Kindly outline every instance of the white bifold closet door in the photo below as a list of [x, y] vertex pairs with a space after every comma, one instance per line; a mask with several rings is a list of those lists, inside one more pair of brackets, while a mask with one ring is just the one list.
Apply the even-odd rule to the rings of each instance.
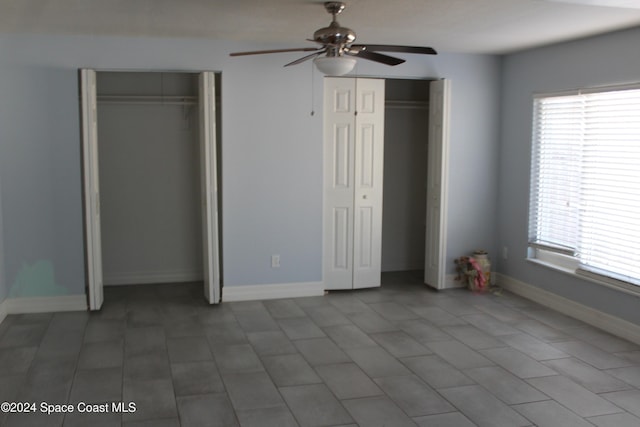
[[381, 79], [349, 78], [325, 78], [324, 83], [324, 275], [325, 289], [353, 289], [380, 286], [381, 275], [382, 211], [384, 136], [384, 96], [385, 82]]
[[90, 310], [99, 310], [104, 302], [103, 285], [102, 252], [100, 210], [98, 154], [96, 70], [81, 69], [79, 73], [81, 97], [81, 113], [84, 197], [84, 217], [86, 256], [86, 272], [88, 305]]
[[200, 142], [202, 209], [204, 290], [205, 299], [211, 304], [217, 304], [221, 301], [219, 254], [218, 203], [218, 196], [216, 138], [216, 97], [215, 74], [211, 72], [202, 72], [199, 77]]
[[437, 80], [430, 83], [429, 96], [429, 133], [427, 171], [427, 187], [424, 283], [437, 289], [447, 288], [446, 277], [447, 196], [447, 190], [450, 114], [451, 80]]

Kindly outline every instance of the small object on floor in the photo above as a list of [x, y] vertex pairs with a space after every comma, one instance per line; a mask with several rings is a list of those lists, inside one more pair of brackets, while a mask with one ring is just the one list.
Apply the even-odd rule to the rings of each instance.
[[474, 292], [486, 292], [489, 287], [489, 282], [482, 269], [482, 268], [473, 257], [463, 256], [454, 260], [455, 262], [458, 275], [455, 280], [465, 280], [469, 289]]
[[503, 289], [499, 286], [494, 285], [490, 286], [489, 291], [492, 295], [498, 296], [502, 296]]

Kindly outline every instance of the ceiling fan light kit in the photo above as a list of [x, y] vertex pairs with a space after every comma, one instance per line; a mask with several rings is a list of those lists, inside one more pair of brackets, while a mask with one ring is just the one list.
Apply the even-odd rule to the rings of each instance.
[[332, 56], [321, 56], [314, 59], [314, 63], [317, 69], [324, 74], [330, 76], [341, 76], [351, 72], [354, 68], [357, 61], [355, 58], [340, 56], [330, 57]]
[[406, 60], [379, 53], [378, 51], [436, 55], [436, 51], [429, 47], [424, 47], [389, 45], [352, 45], [356, 38], [355, 32], [349, 28], [343, 27], [336, 21], [336, 16], [343, 11], [346, 5], [342, 2], [325, 2], [324, 6], [327, 12], [332, 15], [332, 21], [329, 25], [314, 32], [313, 39], [307, 39], [322, 46], [318, 48], [294, 48], [230, 53], [230, 56], [240, 56], [261, 54], [299, 51], [312, 53], [289, 63], [284, 67], [298, 64], [313, 58], [315, 66], [324, 74], [332, 76], [338, 76], [346, 74], [353, 70], [358, 58], [364, 59], [393, 66], [403, 63]]

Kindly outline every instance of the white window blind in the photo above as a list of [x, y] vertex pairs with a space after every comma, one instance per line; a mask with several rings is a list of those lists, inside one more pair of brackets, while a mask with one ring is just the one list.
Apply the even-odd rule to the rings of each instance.
[[640, 285], [640, 86], [636, 87], [609, 89], [537, 96], [534, 100], [533, 155], [529, 231], [530, 246], [576, 256], [581, 270]]

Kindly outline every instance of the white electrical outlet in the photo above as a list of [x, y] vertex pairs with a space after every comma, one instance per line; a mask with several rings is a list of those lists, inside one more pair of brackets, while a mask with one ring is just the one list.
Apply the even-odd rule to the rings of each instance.
[[275, 254], [271, 256], [271, 267], [274, 268], [279, 268], [280, 266], [280, 255]]
[[502, 252], [502, 256], [504, 260], [507, 260], [508, 258], [508, 247], [504, 246]]

